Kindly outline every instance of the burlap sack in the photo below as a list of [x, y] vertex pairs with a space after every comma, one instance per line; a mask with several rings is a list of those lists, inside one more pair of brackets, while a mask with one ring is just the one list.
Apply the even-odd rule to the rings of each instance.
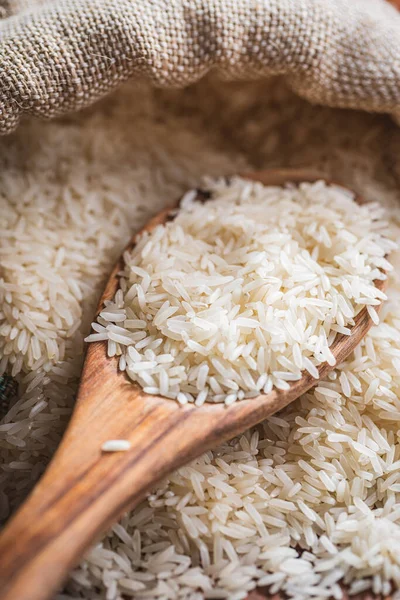
[[40, 0], [3, 0], [0, 27], [0, 131], [5, 134], [15, 129], [23, 113], [49, 118], [87, 106], [130, 77], [147, 79], [159, 86], [183, 86], [193, 82], [212, 69], [227, 78], [238, 79], [284, 74], [292, 88], [310, 101], [329, 105], [395, 113], [400, 105], [400, 14], [383, 0]]

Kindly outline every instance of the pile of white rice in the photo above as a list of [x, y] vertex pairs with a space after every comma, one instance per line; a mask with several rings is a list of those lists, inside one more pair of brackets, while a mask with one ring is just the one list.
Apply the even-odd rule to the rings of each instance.
[[397, 246], [383, 235], [389, 226], [382, 218], [383, 209], [377, 204], [357, 205], [352, 192], [323, 182], [303, 183], [299, 186], [273, 187], [235, 177], [230, 183], [224, 180], [208, 181], [206, 186], [211, 198], [207, 203], [196, 200], [196, 190], [187, 193], [174, 220], [141, 235], [132, 252], [125, 253], [125, 269], [114, 301], [107, 301], [86, 341], [107, 341], [108, 357], [119, 356], [119, 368], [151, 394], [160, 394], [184, 404], [191, 402], [200, 407], [205, 401], [231, 403], [276, 389], [288, 390], [290, 383], [301, 379], [303, 369], [318, 380], [318, 366], [325, 362], [334, 367], [336, 361], [330, 347], [337, 334], [350, 335], [355, 316], [365, 307], [374, 323], [379, 324], [376, 308], [387, 296], [373, 284], [375, 280], [384, 280], [391, 266], [384, 256]]
[[[204, 173], [216, 176], [275, 166], [311, 166], [359, 191], [368, 200], [381, 202], [390, 210], [391, 238], [399, 235], [400, 208], [399, 183], [394, 177], [400, 133], [388, 118], [308, 106], [277, 83], [225, 84], [206, 81], [184, 92], [165, 92], [126, 88], [91, 112], [55, 123], [25, 123], [15, 135], [0, 141], [0, 351], [2, 367], [17, 374], [20, 395], [0, 424], [0, 510], [3, 520], [27, 494], [51, 457], [71, 412], [82, 363], [83, 338], [88, 335], [96, 301], [113, 264], [132, 234], [159, 210], [175, 201], [184, 191], [199, 184]], [[370, 587], [383, 594], [400, 585], [400, 285], [397, 269], [390, 277], [387, 300], [380, 311], [380, 324], [372, 329], [357, 351], [316, 388], [276, 416], [241, 437], [205, 455], [174, 474], [135, 510], [128, 513], [74, 571], [59, 600], [183, 599], [242, 598], [260, 582], [299, 600], [342, 595], [339, 584], [344, 577], [353, 593]], [[29, 335], [31, 352], [22, 353]]]

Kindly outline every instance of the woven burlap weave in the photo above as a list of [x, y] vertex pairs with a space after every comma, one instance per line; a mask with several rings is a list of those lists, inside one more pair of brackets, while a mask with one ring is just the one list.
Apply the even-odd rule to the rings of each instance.
[[313, 102], [336, 106], [395, 113], [400, 107], [400, 14], [383, 0], [49, 0], [3, 0], [0, 25], [0, 131], [5, 134], [15, 129], [23, 113], [49, 118], [87, 106], [128, 78], [144, 78], [159, 86], [183, 86], [195, 81], [212, 69], [227, 78], [238, 79], [284, 74], [295, 91]]

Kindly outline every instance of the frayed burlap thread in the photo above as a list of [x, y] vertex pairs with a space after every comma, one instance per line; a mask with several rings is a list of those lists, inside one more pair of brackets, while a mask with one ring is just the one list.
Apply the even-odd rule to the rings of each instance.
[[19, 0], [7, 0], [7, 16], [0, 23], [0, 131], [5, 134], [16, 128], [23, 114], [49, 118], [88, 106], [128, 78], [145, 79], [160, 87], [186, 86], [212, 70], [229, 79], [245, 79], [285, 75], [291, 88], [314, 103], [392, 113], [398, 112], [400, 104], [400, 14], [383, 0], [62, 0], [26, 2]]

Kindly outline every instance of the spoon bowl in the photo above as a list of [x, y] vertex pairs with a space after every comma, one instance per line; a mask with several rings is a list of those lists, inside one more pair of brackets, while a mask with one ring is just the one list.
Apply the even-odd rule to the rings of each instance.
[[[237, 435], [283, 408], [315, 385], [318, 381], [307, 372], [286, 391], [274, 389], [268, 394], [262, 394], [252, 399], [238, 401], [230, 406], [207, 403], [200, 407], [189, 404], [181, 406], [173, 400], [147, 394], [118, 370], [118, 359], [107, 357], [105, 342], [89, 344], [74, 413], [65, 435], [45, 474], [23, 506], [9, 523], [0, 537], [0, 600], [49, 600], [90, 544], [129, 508], [135, 506], [152, 486], [169, 473], [204, 452]], [[350, 336], [338, 334], [330, 348], [339, 364], [352, 352], [373, 324], [365, 307], [357, 316]], [[308, 171], [290, 170], [273, 170], [244, 175], [267, 185], [318, 181], [322, 176]], [[122, 256], [111, 274], [99, 303], [98, 313], [102, 309], [104, 302], [113, 298], [119, 286], [119, 274], [123, 267]], [[101, 445], [109, 439], [129, 439], [131, 446], [127, 452], [103, 453]], [[171, 218], [171, 208], [155, 216], [144, 229], [149, 231]], [[320, 379], [324, 378], [334, 367], [324, 363], [318, 367]], [[383, 291], [387, 282], [378, 280], [374, 284]], [[134, 239], [126, 250], [135, 245]]]

